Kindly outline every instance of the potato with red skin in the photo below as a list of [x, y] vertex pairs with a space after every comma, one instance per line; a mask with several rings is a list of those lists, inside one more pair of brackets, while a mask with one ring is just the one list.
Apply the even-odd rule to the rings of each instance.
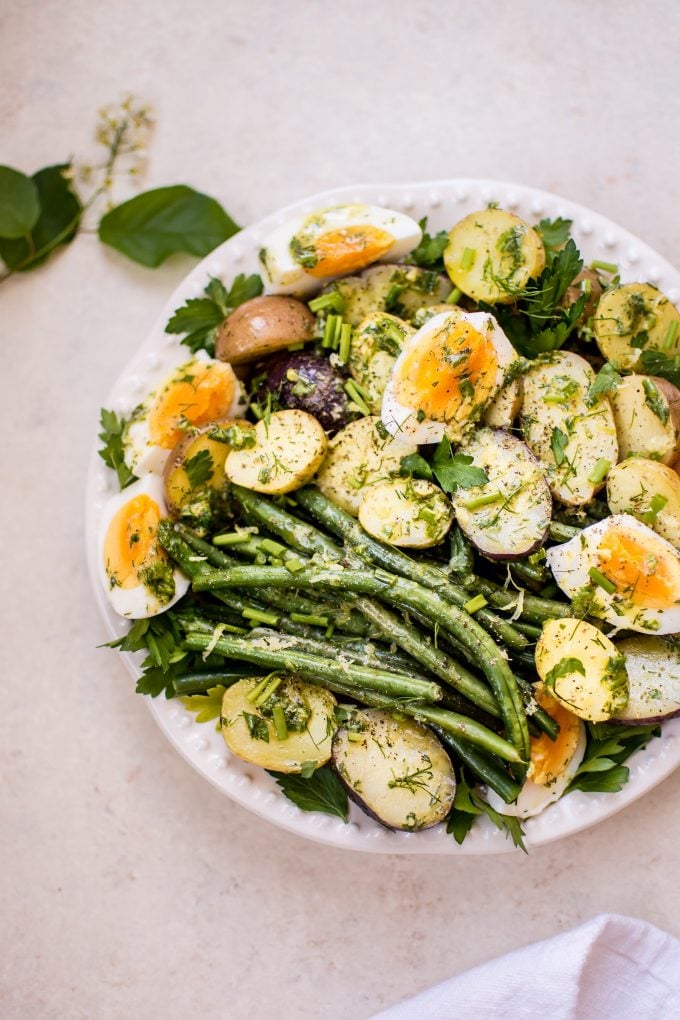
[[680, 455], [680, 391], [670, 382], [660, 377], [632, 374], [624, 377], [609, 397], [613, 411], [619, 443], [620, 457], [641, 456], [660, 461], [665, 464], [673, 465]]
[[[242, 426], [251, 427], [249, 423], [242, 419], [223, 418], [202, 425], [193, 429], [181, 438], [172, 450], [166, 462], [163, 473], [163, 494], [169, 514], [173, 517], [179, 517], [190, 503], [196, 498], [199, 489], [209, 488], [219, 492], [223, 487], [225, 478], [224, 463], [231, 448], [230, 444], [210, 438], [210, 433], [218, 429], [222, 433], [231, 426]], [[208, 465], [211, 469], [208, 477], [202, 486], [192, 486], [191, 475], [187, 473], [185, 465], [205, 450], [212, 458]]]
[[214, 350], [218, 359], [236, 365], [254, 361], [264, 356], [287, 348], [291, 345], [314, 339], [315, 317], [305, 304], [291, 297], [278, 295], [256, 297], [243, 303], [232, 312], [219, 327]]

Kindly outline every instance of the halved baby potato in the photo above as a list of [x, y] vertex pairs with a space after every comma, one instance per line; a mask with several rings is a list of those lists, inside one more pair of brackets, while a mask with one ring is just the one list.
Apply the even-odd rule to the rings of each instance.
[[371, 267], [360, 274], [335, 281], [325, 292], [336, 290], [342, 296], [345, 306], [342, 314], [344, 321], [356, 326], [368, 315], [377, 312], [394, 311], [403, 318], [410, 319], [419, 308], [444, 302], [451, 289], [449, 280], [441, 274], [413, 266], [384, 264]]
[[365, 417], [352, 422], [339, 432], [329, 443], [328, 452], [315, 480], [320, 490], [343, 510], [356, 517], [367, 488], [399, 474], [402, 458], [418, 451], [415, 443], [399, 438], [394, 438], [387, 434], [379, 417], [374, 415]]
[[288, 296], [272, 295], [257, 297], [245, 302], [231, 312], [219, 328], [215, 345], [216, 359], [234, 364], [240, 364], [254, 361], [264, 356], [287, 348], [292, 344], [308, 341], [313, 338], [316, 321], [314, 316], [304, 303]]
[[464, 534], [483, 554], [492, 559], [509, 559], [527, 555], [541, 546], [546, 538], [551, 518], [552, 502], [545, 469], [521, 440], [507, 432], [480, 427], [458, 451], [473, 458], [473, 464], [484, 471], [489, 479], [485, 484], [466, 489], [459, 488], [452, 497], [457, 521]]
[[370, 411], [376, 414], [380, 412], [385, 386], [405, 340], [414, 334], [414, 329], [405, 322], [393, 315], [383, 312], [375, 312], [362, 319], [352, 336], [349, 361], [350, 374], [367, 391]]
[[661, 378], [634, 374], [625, 377], [610, 396], [618, 438], [621, 457], [640, 456], [658, 460], [665, 464], [673, 464], [680, 454], [680, 391], [671, 383]]
[[333, 764], [352, 798], [381, 824], [390, 829], [412, 831], [430, 827], [444, 820], [452, 808], [456, 787], [455, 773], [447, 753], [436, 735], [416, 721], [400, 718], [382, 709], [353, 709], [344, 726], [337, 731], [333, 741]]
[[487, 427], [507, 430], [511, 429], [522, 407], [523, 395], [523, 384], [521, 378], [517, 378], [504, 385], [487, 407], [482, 417], [482, 421]]
[[438, 544], [444, 538], [453, 520], [453, 510], [452, 505], [440, 488], [428, 480], [409, 478], [397, 478], [377, 483], [366, 490], [359, 508], [359, 521], [367, 532], [382, 541], [398, 547], [427, 548]]
[[221, 491], [225, 481], [224, 464], [231, 447], [226, 439], [233, 425], [235, 435], [241, 428], [250, 429], [250, 423], [237, 419], [219, 419], [191, 430], [175, 445], [166, 462], [163, 474], [163, 488], [166, 505], [170, 516], [178, 517], [190, 506], [204, 497], [207, 490]]
[[292, 409], [274, 413], [250, 427], [254, 445], [245, 445], [240, 449], [232, 449], [226, 458], [224, 470], [228, 480], [252, 490], [271, 495], [285, 494], [303, 486], [312, 478], [324, 460], [328, 444], [323, 428], [313, 416], [303, 411]]
[[606, 396], [586, 401], [588, 391], [596, 375], [585, 359], [571, 352], [560, 351], [552, 354], [549, 361], [537, 365], [523, 376], [524, 395], [521, 413], [521, 426], [525, 442], [546, 468], [550, 487], [554, 498], [567, 505], [580, 506], [589, 503], [604, 483], [607, 469], [618, 461], [618, 442], [612, 409]]
[[623, 710], [628, 700], [628, 680], [624, 659], [613, 642], [594, 626], [577, 618], [558, 619], [545, 622], [535, 650], [536, 669], [548, 692], [575, 715], [587, 721], [600, 722]]
[[633, 372], [638, 365], [643, 350], [662, 350], [671, 356], [680, 352], [680, 312], [664, 294], [651, 284], [635, 282], [617, 285], [605, 291], [598, 304], [593, 320], [593, 330], [597, 344], [604, 357], [620, 369]]
[[539, 234], [528, 224], [514, 214], [495, 208], [488, 208], [470, 214], [454, 226], [450, 232], [448, 244], [444, 252], [444, 262], [448, 273], [455, 286], [474, 300], [490, 303], [511, 303], [531, 279], [537, 277], [545, 266], [545, 250]]
[[625, 460], [611, 470], [607, 482], [607, 501], [612, 514], [629, 513], [649, 525], [655, 532], [680, 549], [680, 478], [675, 470], [659, 462], [636, 457]]
[[674, 640], [656, 636], [639, 634], [618, 642], [617, 649], [624, 658], [629, 681], [629, 698], [627, 704], [610, 720], [625, 725], [640, 725], [656, 723], [680, 714], [680, 650]]
[[261, 704], [261, 696], [266, 694], [273, 678], [245, 678], [227, 689], [223, 698], [221, 714], [221, 729], [227, 747], [238, 757], [247, 762], [268, 769], [285, 773], [299, 773], [306, 763], [313, 762], [318, 766], [325, 764], [331, 757], [333, 735], [336, 729], [334, 710], [337, 703], [333, 695], [325, 689], [304, 683], [291, 677], [282, 677], [281, 682]]

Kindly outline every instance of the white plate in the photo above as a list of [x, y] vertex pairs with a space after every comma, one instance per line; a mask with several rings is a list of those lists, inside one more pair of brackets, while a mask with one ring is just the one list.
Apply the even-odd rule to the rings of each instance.
[[[600, 215], [556, 195], [521, 186], [487, 180], [461, 179], [402, 185], [390, 184], [349, 187], [319, 194], [293, 204], [241, 232], [210, 254], [185, 278], [168, 301], [154, 328], [107, 396], [103, 405], [125, 415], [167, 374], [166, 362], [179, 340], [163, 331], [171, 313], [189, 298], [200, 295], [210, 276], [218, 276], [228, 284], [237, 273], [259, 272], [258, 251], [270, 230], [293, 215], [341, 202], [367, 202], [402, 210], [417, 219], [427, 215], [430, 232], [449, 227], [468, 213], [494, 202], [531, 222], [560, 216], [573, 219], [572, 233], [586, 260], [598, 258], [617, 263], [623, 279], [655, 283], [676, 305], [680, 296], [680, 273], [642, 241]], [[419, 833], [393, 833], [383, 828], [352, 804], [349, 825], [329, 815], [303, 812], [287, 800], [267, 773], [232, 756], [212, 723], [198, 724], [180, 701], [146, 698], [151, 713], [176, 749], [205, 778], [224, 793], [261, 817], [299, 835], [337, 847], [382, 853], [487, 854], [512, 851], [511, 843], [485, 819], [476, 824], [461, 847], [441, 826]], [[664, 724], [662, 736], [629, 760], [631, 779], [618, 794], [571, 794], [525, 823], [527, 847], [540, 845], [584, 829], [622, 809], [661, 781], [680, 763], [680, 718]], [[96, 454], [96, 443], [91, 456], [86, 498], [87, 561], [96, 598], [111, 638], [120, 636], [129, 625], [114, 614], [100, 586], [95, 565], [95, 537], [103, 504], [118, 489], [115, 477]], [[124, 654], [125, 663], [135, 679], [140, 675], [139, 656]]]

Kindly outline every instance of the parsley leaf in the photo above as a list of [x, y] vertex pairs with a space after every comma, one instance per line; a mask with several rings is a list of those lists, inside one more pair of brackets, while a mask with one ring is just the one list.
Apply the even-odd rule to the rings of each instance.
[[196, 715], [196, 721], [200, 723], [215, 719], [219, 720], [216, 729], [220, 729], [220, 721], [222, 701], [226, 689], [222, 684], [208, 689], [207, 694], [199, 694], [180, 697], [180, 699], [187, 709]]
[[581, 660], [571, 657], [566, 657], [559, 660], [557, 664], [547, 672], [544, 682], [547, 688], [554, 688], [555, 682], [562, 677], [575, 673], [585, 676], [586, 674], [585, 668]]
[[433, 476], [431, 465], [421, 455], [416, 453], [407, 455], [401, 458], [400, 465], [400, 474], [405, 477], [414, 477], [424, 479], [431, 480]]
[[240, 273], [234, 280], [229, 291], [218, 278], [211, 277], [204, 291], [205, 297], [188, 299], [185, 304], [175, 311], [165, 327], [165, 332], [173, 334], [186, 334], [180, 342], [185, 345], [194, 353], [200, 349], [204, 349], [212, 356], [214, 355], [216, 330], [231, 311], [246, 301], [262, 294], [263, 286], [261, 278], [258, 274], [245, 275]]
[[680, 355], [667, 355], [661, 351], [653, 350], [644, 350], [640, 357], [641, 364], [645, 371], [651, 375], [659, 376], [671, 382], [680, 388]]
[[309, 778], [304, 778], [300, 775], [279, 773], [271, 771], [269, 773], [275, 780], [287, 798], [297, 805], [302, 810], [323, 812], [341, 818], [344, 822], [348, 822], [349, 812], [347, 794], [337, 775], [329, 767], [325, 766], [315, 770]]
[[466, 489], [486, 484], [489, 480], [487, 474], [480, 468], [473, 466], [473, 459], [470, 455], [460, 454], [453, 455], [450, 440], [445, 436], [436, 448], [432, 462], [432, 471], [443, 490], [448, 493], [454, 493], [458, 487]]
[[447, 833], [452, 834], [457, 843], [461, 844], [471, 829], [476, 818], [483, 814], [487, 816], [497, 828], [511, 838], [515, 846], [527, 852], [523, 840], [524, 833], [521, 827], [520, 819], [513, 816], [504, 815], [496, 811], [469, 785], [462, 769], [457, 783], [453, 809], [450, 813], [447, 820]]
[[555, 253], [566, 244], [570, 237], [570, 232], [573, 220], [558, 217], [554, 220], [543, 218], [536, 227], [547, 253]]
[[183, 466], [189, 480], [191, 488], [195, 489], [208, 482], [212, 476], [214, 469], [214, 461], [208, 449], [202, 449], [192, 457], [185, 460]]
[[113, 411], [101, 409], [100, 422], [102, 430], [99, 434], [99, 438], [105, 445], [99, 449], [99, 455], [107, 465], [116, 472], [121, 491], [136, 480], [136, 476], [131, 472], [125, 463], [124, 458], [123, 433], [127, 423], [125, 419], [117, 417]]
[[551, 438], [551, 449], [557, 466], [560, 467], [564, 462], [566, 458], [565, 450], [568, 444], [568, 437], [559, 427], [555, 426], [552, 431]]
[[410, 264], [440, 272], [445, 272], [443, 253], [448, 244], [448, 234], [446, 230], [439, 231], [436, 235], [432, 236], [427, 231], [427, 216], [418, 222], [423, 234], [420, 244], [411, 252], [406, 261]]
[[243, 716], [247, 726], [250, 736], [255, 740], [260, 740], [269, 744], [269, 729], [266, 721], [262, 716], [244, 711]]
[[587, 406], [592, 408], [600, 397], [616, 389], [622, 380], [621, 376], [611, 364], [607, 361], [598, 372], [588, 389], [585, 399]]
[[588, 792], [618, 792], [629, 779], [629, 770], [623, 763], [636, 751], [646, 746], [651, 739], [660, 735], [660, 727], [655, 724], [628, 727], [610, 723], [588, 724], [588, 742], [586, 754], [566, 792], [577, 790]]

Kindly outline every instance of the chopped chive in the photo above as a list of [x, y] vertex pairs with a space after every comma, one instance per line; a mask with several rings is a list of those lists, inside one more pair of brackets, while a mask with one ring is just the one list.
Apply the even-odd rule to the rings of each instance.
[[462, 292], [459, 287], [454, 287], [450, 292], [444, 301], [449, 304], [458, 304], [462, 296]]
[[297, 573], [305, 568], [305, 563], [299, 559], [291, 558], [286, 560], [284, 564], [286, 568], [293, 574]]
[[278, 741], [279, 740], [286, 740], [288, 737], [288, 730], [284, 710], [280, 704], [275, 704], [272, 709], [272, 717]]
[[581, 282], [581, 290], [583, 294], [589, 295], [592, 290], [592, 280], [586, 276]]
[[674, 320], [669, 323], [662, 345], [662, 350], [668, 350], [673, 347], [679, 330], [679, 325], [678, 320]]
[[248, 628], [243, 628], [236, 626], [223, 623], [221, 626], [225, 632], [232, 633], [238, 635], [244, 635], [249, 633]]
[[327, 628], [325, 632], [325, 638], [329, 640], [332, 636], [334, 632], [335, 626], [332, 622]]
[[258, 551], [255, 557], [254, 563], [257, 565], [265, 565], [267, 561], [266, 556], [262, 553]]
[[311, 614], [302, 614], [293, 612], [290, 614], [290, 618], [294, 623], [307, 624], [322, 627], [327, 627], [330, 623], [328, 616], [323, 616]]
[[600, 458], [596, 463], [588, 477], [588, 481], [594, 484], [598, 484], [604, 480], [612, 465], [608, 459], [604, 458]]
[[262, 678], [252, 690], [248, 693], [246, 697], [249, 702], [254, 702], [268, 685], [271, 680], [271, 673]]
[[311, 311], [315, 313], [330, 308], [337, 313], [342, 313], [345, 309], [345, 303], [344, 299], [339, 291], [334, 290], [326, 294], [321, 295], [311, 300], [308, 304]]
[[361, 742], [363, 738], [362, 733], [349, 730], [347, 733], [347, 737], [348, 741], [353, 742]]
[[252, 536], [250, 533], [244, 532], [236, 532], [232, 533], [217, 534], [212, 539], [212, 544], [218, 547], [235, 545], [248, 542]]
[[287, 551], [285, 546], [271, 539], [265, 539], [260, 542], [259, 547], [261, 552], [271, 556], [278, 557], [283, 556]]
[[339, 350], [338, 354], [340, 363], [345, 364], [348, 362], [350, 354], [351, 342], [351, 334], [352, 328], [349, 323], [343, 323], [340, 331]]
[[262, 611], [255, 609], [246, 608], [242, 613], [243, 617], [254, 622], [274, 626], [279, 622], [280, 616], [275, 614]]
[[590, 264], [590, 268], [593, 270], [600, 270], [604, 272], [613, 274], [618, 272], [618, 266], [615, 264], [600, 260], [593, 260]]
[[463, 503], [463, 507], [468, 510], [474, 510], [497, 502], [503, 498], [503, 493], [497, 490], [492, 492], [484, 494]]
[[371, 413], [370, 408], [359, 392], [356, 384], [353, 380], [349, 380], [345, 385], [344, 390], [349, 397], [363, 415], [370, 415]]
[[340, 332], [342, 325], [342, 318], [338, 315], [329, 315], [326, 321], [322, 343], [322, 347], [327, 348], [336, 348], [339, 341]]
[[418, 513], [418, 518], [424, 520], [428, 524], [433, 526], [437, 524], [437, 515], [432, 511], [426, 508], [421, 508]]
[[600, 587], [609, 594], [614, 594], [616, 591], [616, 585], [607, 578], [601, 571], [594, 567], [589, 569], [589, 577], [592, 582]]
[[268, 684], [255, 700], [254, 703], [256, 707], [260, 707], [265, 704], [268, 699], [276, 690], [282, 682], [282, 676], [277, 676], [272, 678]]
[[651, 525], [655, 524], [658, 515], [665, 507], [667, 505], [668, 499], [657, 492], [652, 498], [650, 502], [650, 509], [642, 514], [642, 519], [646, 524]]
[[288, 345], [287, 350], [290, 352], [294, 352], [298, 351], [303, 350], [305, 345], [304, 342], [298, 342], [293, 344]]
[[471, 248], [465, 248], [460, 263], [460, 268], [466, 271], [471, 269], [475, 261], [476, 255], [476, 250]]
[[463, 605], [463, 609], [469, 614], [473, 614], [486, 606], [488, 603], [486, 599], [483, 595], [479, 594], [467, 602]]

